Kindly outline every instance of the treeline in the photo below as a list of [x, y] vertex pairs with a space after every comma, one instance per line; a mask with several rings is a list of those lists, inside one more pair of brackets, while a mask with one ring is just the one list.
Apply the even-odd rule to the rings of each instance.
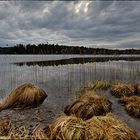
[[114, 50], [102, 48], [89, 48], [81, 46], [82, 47], [76, 46], [69, 46], [54, 44], [50, 44], [46, 43], [48, 44], [37, 44], [39, 45], [31, 44], [23, 45], [25, 44], [17, 44], [16, 46], [10, 47], [0, 47], [0, 54], [105, 54], [109, 55], [122, 54], [140, 54], [140, 49], [134, 49], [118, 50], [119, 49]]

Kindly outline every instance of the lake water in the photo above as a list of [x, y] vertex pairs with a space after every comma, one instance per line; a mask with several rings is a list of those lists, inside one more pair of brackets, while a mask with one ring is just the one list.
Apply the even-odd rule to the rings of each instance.
[[[42, 116], [40, 123], [45, 124], [50, 123], [54, 118], [63, 113], [65, 106], [75, 99], [76, 95], [75, 94], [77, 87], [89, 81], [103, 80], [110, 81], [138, 82], [140, 82], [140, 56], [110, 56], [76, 55], [0, 55], [0, 98], [3, 99], [7, 95], [17, 86], [24, 83], [32, 83], [37, 85], [43, 88], [47, 92], [48, 96], [47, 98], [40, 108], [40, 112]], [[119, 105], [116, 98], [110, 95], [109, 91], [107, 91], [103, 94], [106, 96], [113, 102], [113, 112], [126, 122], [127, 122], [130, 127], [133, 127], [140, 135], [140, 120], [133, 118], [126, 114], [123, 107]], [[15, 113], [15, 111], [9, 110], [4, 111], [0, 112], [1, 117], [10, 117], [13, 121], [18, 122], [22, 122], [25, 124], [37, 123], [39, 121], [34, 117], [38, 109], [30, 109], [21, 114]]]

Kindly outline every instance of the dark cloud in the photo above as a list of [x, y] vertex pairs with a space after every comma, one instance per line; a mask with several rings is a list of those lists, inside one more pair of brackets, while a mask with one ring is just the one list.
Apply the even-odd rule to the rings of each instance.
[[4, 46], [7, 44], [11, 45], [19, 43], [44, 43], [48, 41], [51, 43], [57, 43], [71, 45], [78, 45], [102, 47], [117, 48], [140, 48], [140, 42], [139, 44], [140, 36], [140, 2], [136, 1], [0, 1], [0, 24], [1, 22], [0, 31], [0, 46]]

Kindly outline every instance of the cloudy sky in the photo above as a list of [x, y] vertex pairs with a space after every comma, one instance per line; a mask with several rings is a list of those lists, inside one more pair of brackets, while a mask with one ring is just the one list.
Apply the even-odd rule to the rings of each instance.
[[23, 44], [32, 43], [44, 43], [48, 42], [68, 45], [77, 45], [91, 47], [121, 48], [140, 48], [140, 2], [138, 1], [104, 1], [52, 1], [54, 2], [48, 1], [0, 1], [0, 46], [6, 46], [7, 43], [10, 46], [20, 43], [25, 43]]

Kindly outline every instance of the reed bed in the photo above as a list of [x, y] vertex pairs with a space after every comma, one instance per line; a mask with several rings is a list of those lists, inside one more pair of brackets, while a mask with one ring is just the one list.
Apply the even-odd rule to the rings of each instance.
[[125, 106], [125, 109], [128, 113], [129, 114], [137, 118], [140, 118], [140, 97], [138, 96], [133, 96], [129, 97], [122, 97], [119, 101], [121, 104]]
[[80, 97], [80, 98], [71, 103], [70, 105], [66, 106], [65, 110], [64, 111], [65, 114], [70, 115], [72, 114], [85, 120], [89, 119], [94, 116], [104, 115], [109, 112], [110, 112], [112, 107], [112, 103], [104, 96], [98, 93], [94, 92], [88, 92], [84, 94]]
[[111, 88], [111, 94], [119, 98], [125, 96], [130, 96], [135, 95], [136, 91], [135, 93], [136, 89], [135, 91], [135, 85], [133, 84], [120, 83], [116, 83], [112, 85]]
[[11, 92], [9, 96], [5, 97], [7, 98], [1, 102], [0, 107], [0, 111], [5, 110], [3, 109], [14, 108], [20, 108], [33, 107], [37, 107], [42, 104], [45, 99], [47, 96], [46, 92], [42, 89], [39, 87], [29, 83], [30, 84], [24, 84], [18, 87]]
[[107, 114], [106, 116], [95, 116], [92, 118], [88, 120], [87, 119], [86, 126], [86, 131], [85, 131], [87, 135], [86, 138], [89, 140], [140, 140], [140, 139], [137, 135], [135, 131], [127, 126], [127, 124], [123, 122], [111, 114]]
[[85, 127], [86, 123], [81, 119], [74, 116], [61, 116], [55, 120], [49, 127], [48, 136], [50, 140], [54, 139], [57, 140], [81, 140], [85, 139], [84, 135], [85, 131]]

